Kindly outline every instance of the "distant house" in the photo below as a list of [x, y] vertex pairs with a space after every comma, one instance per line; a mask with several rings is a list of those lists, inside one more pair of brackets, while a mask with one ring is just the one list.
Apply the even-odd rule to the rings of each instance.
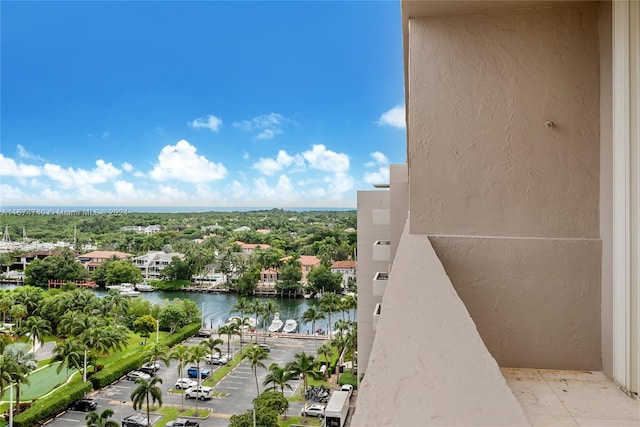
[[300, 262], [302, 271], [302, 276], [301, 283], [306, 284], [307, 282], [307, 277], [312, 268], [321, 265], [321, 260], [315, 256], [301, 255], [298, 261]]
[[77, 256], [76, 259], [79, 262], [90, 272], [95, 270], [100, 267], [101, 263], [107, 260], [109, 260], [115, 257], [119, 260], [123, 260], [132, 258], [134, 256], [132, 254], [116, 251], [95, 251]]
[[248, 256], [252, 254], [255, 249], [266, 249], [271, 248], [271, 246], [267, 244], [253, 244], [245, 243], [238, 241], [234, 242], [241, 248], [243, 254]]
[[238, 232], [251, 231], [251, 228], [247, 226], [242, 226], [232, 230], [234, 232]]
[[11, 270], [25, 270], [27, 266], [33, 261], [37, 259], [41, 260], [49, 256], [54, 255], [58, 255], [62, 252], [59, 250], [42, 250], [40, 251], [35, 251], [21, 254], [16, 256], [13, 263], [10, 267]]
[[163, 251], [149, 251], [147, 254], [133, 258], [133, 265], [140, 269], [141, 273], [145, 280], [149, 281], [152, 280], [160, 280], [161, 272], [165, 267], [169, 265], [174, 257], [184, 259], [185, 255], [180, 253], [172, 252], [174, 253], [167, 253]]
[[332, 264], [330, 268], [331, 272], [336, 273], [340, 273], [342, 276], [342, 286], [344, 289], [347, 285], [350, 278], [355, 280], [357, 272], [357, 265], [356, 261], [346, 260], [348, 261], [337, 261]]
[[257, 229], [256, 232], [262, 234], [267, 234], [271, 233], [271, 230], [267, 229]]
[[278, 280], [278, 271], [274, 269], [262, 269], [260, 273], [260, 277], [259, 286], [264, 287], [274, 287]]
[[161, 227], [158, 225], [150, 225], [145, 227], [141, 226], [127, 226], [121, 227], [122, 232], [123, 231], [132, 231], [143, 234], [147, 234], [148, 235], [157, 233], [161, 231]]

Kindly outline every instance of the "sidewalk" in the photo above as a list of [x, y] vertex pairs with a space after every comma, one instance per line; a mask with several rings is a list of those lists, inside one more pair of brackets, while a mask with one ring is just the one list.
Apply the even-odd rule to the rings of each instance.
[[35, 351], [36, 357], [38, 361], [44, 360], [52, 358], [54, 354], [53, 352], [57, 344], [53, 341], [50, 342], [47, 342], [42, 345]]

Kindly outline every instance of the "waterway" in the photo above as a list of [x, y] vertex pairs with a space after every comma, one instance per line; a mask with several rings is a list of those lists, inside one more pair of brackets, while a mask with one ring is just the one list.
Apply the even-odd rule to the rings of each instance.
[[[203, 314], [204, 326], [212, 329], [222, 325], [228, 321], [230, 317], [239, 313], [232, 313], [232, 307], [240, 297], [236, 294], [228, 293], [208, 293], [177, 291], [155, 291], [141, 293], [139, 297], [147, 300], [154, 304], [161, 304], [165, 301], [169, 301], [176, 298], [189, 300], [194, 302]], [[317, 299], [265, 297], [244, 297], [251, 302], [257, 299], [262, 302], [269, 301], [275, 302], [279, 308], [280, 317], [283, 321], [287, 319], [297, 319], [299, 326], [299, 333], [311, 332], [311, 324], [305, 324], [300, 321], [303, 313], [310, 307], [320, 308]], [[316, 322], [316, 328], [321, 328], [326, 331], [329, 329], [327, 325], [328, 319], [323, 319]], [[340, 312], [332, 316], [333, 323], [342, 316]], [[98, 290], [98, 296], [107, 292]], [[355, 314], [351, 312], [351, 319], [355, 318]]]
[[[210, 293], [175, 291], [155, 291], [151, 292], [142, 292], [138, 297], [149, 301], [153, 304], [161, 304], [165, 301], [169, 301], [173, 299], [186, 299], [194, 302], [203, 314], [203, 321], [206, 328], [214, 329], [226, 323], [230, 317], [238, 313], [232, 313], [232, 308], [240, 296], [232, 293]], [[280, 317], [283, 321], [287, 319], [294, 319], [298, 321], [300, 333], [311, 333], [311, 324], [305, 324], [300, 320], [304, 312], [311, 307], [319, 308], [319, 302], [315, 299], [267, 297], [245, 297], [248, 301], [252, 302], [257, 299], [262, 302], [269, 301], [275, 302], [279, 308]], [[322, 319], [316, 322], [316, 327], [328, 331], [328, 319]], [[342, 313], [335, 313], [332, 317], [333, 322], [342, 317]], [[101, 297], [108, 293], [104, 290], [95, 290], [96, 294]], [[16, 285], [2, 285], [0, 289], [13, 289]], [[350, 314], [351, 320], [355, 319], [355, 309]]]

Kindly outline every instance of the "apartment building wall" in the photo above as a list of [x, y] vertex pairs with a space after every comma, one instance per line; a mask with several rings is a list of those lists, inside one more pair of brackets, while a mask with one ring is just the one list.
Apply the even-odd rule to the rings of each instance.
[[375, 273], [388, 271], [390, 260], [374, 260], [373, 251], [373, 246], [376, 241], [390, 239], [390, 218], [389, 191], [371, 191], [359, 191], [357, 195], [357, 228], [358, 232], [357, 253], [358, 268], [357, 273], [358, 305], [357, 315], [358, 329], [358, 356], [357, 360], [359, 373], [364, 373], [367, 368], [375, 334], [373, 328], [373, 312], [376, 304], [382, 302], [382, 296], [374, 296], [372, 286]]
[[411, 19], [409, 23], [408, 58], [408, 141], [411, 233], [426, 234], [476, 324], [484, 342], [501, 366], [599, 370], [601, 366], [601, 267], [602, 247], [600, 237], [600, 70], [599, 5], [582, 3], [540, 8], [523, 8]]

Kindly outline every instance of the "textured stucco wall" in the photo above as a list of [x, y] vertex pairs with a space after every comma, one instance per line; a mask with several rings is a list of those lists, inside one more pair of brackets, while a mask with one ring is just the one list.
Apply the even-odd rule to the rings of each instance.
[[578, 369], [601, 369], [601, 320], [600, 163], [600, 69], [598, 3], [414, 19], [409, 22], [409, 136], [411, 233], [425, 233], [433, 238], [434, 247], [492, 354], [503, 366]]
[[406, 233], [402, 235], [391, 272], [368, 368], [361, 385], [351, 426], [360, 427], [388, 426], [392, 427], [453, 426], [528, 426], [527, 419], [501, 373], [496, 362], [484, 345], [472, 320], [453, 287], [426, 236]]
[[600, 266], [601, 244], [600, 239], [508, 239], [429, 236], [431, 241], [457, 291], [474, 320], [485, 343], [501, 367], [523, 367], [557, 369], [601, 370], [600, 345]]
[[[599, 228], [599, 70], [597, 6], [572, 6], [416, 19], [409, 22], [409, 142], [412, 233], [436, 234], [559, 237], [598, 237]], [[546, 127], [546, 121], [554, 122], [554, 127]]]

